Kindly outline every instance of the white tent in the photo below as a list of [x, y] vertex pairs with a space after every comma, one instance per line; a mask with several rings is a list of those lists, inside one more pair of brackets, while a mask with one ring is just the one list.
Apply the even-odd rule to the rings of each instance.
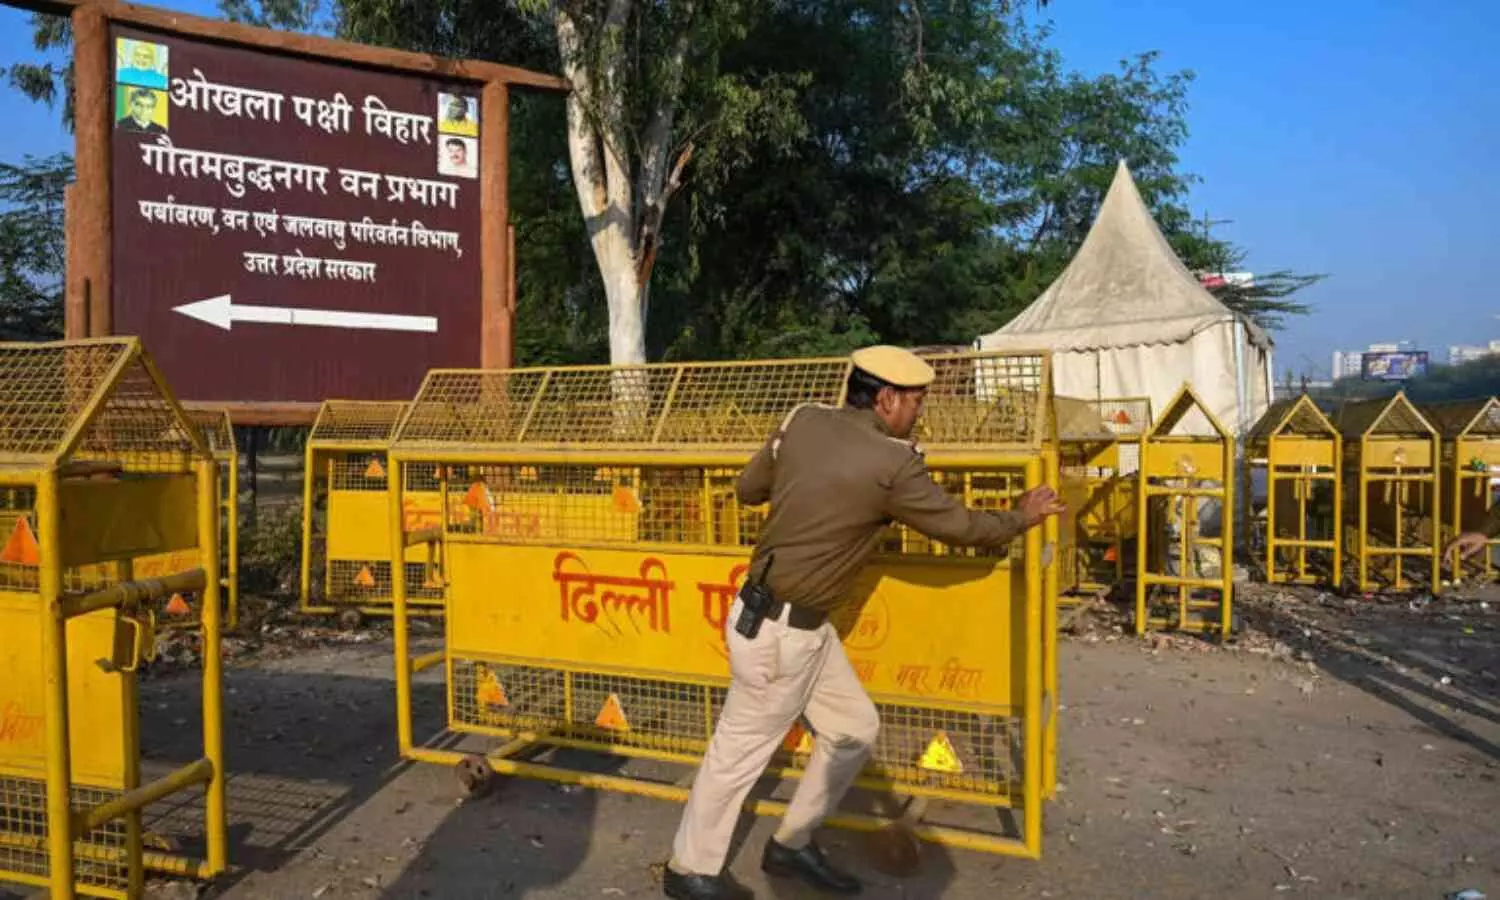
[[1058, 279], [1017, 317], [998, 330], [977, 339], [980, 350], [1051, 350], [1056, 394], [1086, 399], [1149, 397], [1157, 415], [1187, 381], [1222, 424], [1237, 437], [1244, 434], [1268, 408], [1272, 392], [1271, 340], [1252, 321], [1231, 311], [1206, 290], [1180, 261], [1158, 228], [1122, 160], [1100, 210], [1081, 248]]

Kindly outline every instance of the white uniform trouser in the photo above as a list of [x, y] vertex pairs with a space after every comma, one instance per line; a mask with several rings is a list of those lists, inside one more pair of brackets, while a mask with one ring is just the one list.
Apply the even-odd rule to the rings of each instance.
[[815, 630], [796, 629], [785, 623], [790, 607], [785, 607], [780, 620], [765, 620], [753, 641], [733, 630], [743, 606], [737, 597], [724, 624], [732, 674], [726, 702], [693, 787], [674, 842], [671, 868], [682, 874], [717, 875], [722, 869], [737, 819], [749, 792], [798, 718], [805, 714], [814, 734], [814, 752], [774, 839], [793, 850], [805, 846], [818, 826], [835, 809], [868, 758], [880, 728], [876, 709], [853, 671], [836, 631], [827, 621]]

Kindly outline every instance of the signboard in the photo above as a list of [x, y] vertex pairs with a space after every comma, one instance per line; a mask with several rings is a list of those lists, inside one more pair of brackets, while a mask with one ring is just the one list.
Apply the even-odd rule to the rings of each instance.
[[479, 84], [365, 69], [176, 36], [112, 22], [111, 171], [113, 332], [138, 335], [179, 395], [194, 401], [317, 402], [330, 397], [373, 400], [409, 398], [429, 368], [481, 365], [480, 129], [488, 127]]
[[1211, 290], [1228, 286], [1247, 288], [1255, 286], [1253, 273], [1242, 272], [1217, 273], [1213, 272], [1201, 272], [1197, 275], [1202, 287]]
[[1366, 380], [1401, 381], [1426, 374], [1428, 365], [1428, 353], [1424, 351], [1384, 351], [1362, 353], [1361, 368], [1362, 378]]

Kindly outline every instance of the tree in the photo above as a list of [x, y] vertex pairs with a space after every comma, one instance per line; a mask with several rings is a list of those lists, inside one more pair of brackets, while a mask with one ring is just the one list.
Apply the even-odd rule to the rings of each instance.
[[[226, 13], [258, 24], [329, 31], [350, 40], [448, 56], [489, 59], [567, 75], [575, 88], [570, 97], [513, 91], [511, 118], [511, 211], [518, 242], [517, 360], [527, 364], [658, 358], [723, 358], [840, 353], [860, 343], [963, 344], [1009, 320], [1062, 271], [1091, 225], [1120, 158], [1127, 159], [1147, 202], [1189, 268], [1217, 271], [1240, 266], [1244, 252], [1198, 229], [1185, 203], [1193, 179], [1180, 168], [1190, 74], [1161, 72], [1152, 53], [1125, 60], [1117, 72], [1091, 78], [1067, 71], [1043, 29], [1001, 0], [835, 0], [706, 2], [702, 0], [344, 0], [220, 0]], [[1292, 297], [1316, 277], [1279, 272], [1260, 276], [1253, 290], [1227, 289], [1223, 299], [1271, 326], [1305, 308]]]
[[[1307, 314], [1309, 306], [1289, 298], [1299, 292], [1326, 279], [1324, 274], [1301, 274], [1282, 269], [1254, 274], [1253, 282], [1246, 284], [1226, 280], [1208, 289], [1226, 306], [1249, 317], [1268, 330], [1278, 329], [1284, 325], [1287, 316]], [[1195, 271], [1218, 274], [1243, 271], [1248, 254], [1243, 249], [1228, 242], [1214, 239], [1209, 234], [1209, 224], [1206, 219], [1183, 228], [1180, 224], [1173, 236], [1173, 246], [1189, 268]]]
[[63, 335], [64, 245], [63, 204], [64, 187], [73, 177], [72, 159], [63, 153], [39, 159], [28, 155], [20, 165], [0, 163], [0, 223], [0, 341], [60, 339]]
[[668, 206], [683, 184], [690, 160], [711, 178], [742, 162], [734, 143], [751, 130], [774, 143], [797, 136], [798, 118], [788, 114], [796, 79], [722, 73], [719, 62], [724, 49], [743, 36], [762, 5], [754, 0], [664, 0], [655, 3], [625, 0], [524, 0], [522, 8], [551, 20], [562, 72], [573, 88], [567, 100], [567, 144], [575, 191], [603, 284], [609, 315], [610, 360], [616, 364], [644, 362], [646, 355], [646, 326], [651, 275], [660, 249]]

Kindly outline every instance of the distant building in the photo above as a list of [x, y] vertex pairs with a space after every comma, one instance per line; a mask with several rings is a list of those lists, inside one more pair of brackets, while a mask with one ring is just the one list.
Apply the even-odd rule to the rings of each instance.
[[1450, 365], [1458, 365], [1488, 357], [1500, 355], [1500, 340], [1490, 340], [1487, 346], [1461, 345], [1450, 346], [1448, 352]]
[[1334, 350], [1332, 356], [1331, 377], [1335, 380], [1352, 377], [1359, 377], [1361, 370], [1361, 353], [1356, 351], [1342, 351]]
[[1414, 343], [1409, 341], [1372, 343], [1365, 350], [1333, 351], [1332, 356], [1331, 377], [1334, 381], [1344, 378], [1359, 378], [1363, 372], [1362, 368], [1364, 353], [1398, 354], [1414, 352]]

